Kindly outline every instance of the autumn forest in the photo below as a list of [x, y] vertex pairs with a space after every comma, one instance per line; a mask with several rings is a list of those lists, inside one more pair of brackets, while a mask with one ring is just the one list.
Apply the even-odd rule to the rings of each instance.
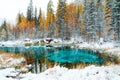
[[16, 19], [16, 24], [14, 25], [12, 25], [8, 22], [4, 21], [0, 27], [0, 40], [12, 40], [30, 38], [30, 39], [49, 38], [60, 38], [63, 40], [69, 40], [72, 38], [79, 38], [83, 39], [83, 41], [91, 42], [95, 42], [100, 40], [102, 38], [106, 41], [114, 40], [115, 41], [120, 41], [120, 0], [85, 0], [82, 2], [78, 2], [80, 3], [74, 1], [70, 3], [66, 3], [66, 0], [58, 0], [57, 10], [55, 12], [53, 8], [54, 7], [53, 2], [50, 0], [47, 5], [47, 9], [46, 16], [40, 8], [38, 12], [38, 8], [34, 8], [32, 0], [30, 0], [30, 2], [28, 6], [26, 11], [26, 15], [24, 15], [20, 12], [18, 12]]

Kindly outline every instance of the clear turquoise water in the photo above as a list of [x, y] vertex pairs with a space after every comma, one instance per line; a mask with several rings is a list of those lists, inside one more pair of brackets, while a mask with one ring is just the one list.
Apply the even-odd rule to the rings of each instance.
[[68, 49], [66, 50], [59, 50], [52, 52], [51, 51], [48, 55], [48, 59], [52, 61], [63, 63], [84, 63], [82, 62], [89, 63], [103, 63], [102, 57], [101, 59], [97, 54], [92, 51], [86, 50], [76, 49], [78, 50], [74, 49]]
[[34, 57], [36, 59], [41, 59], [39, 58], [44, 57], [51, 61], [55, 62], [66, 63], [84, 63], [82, 62], [89, 63], [103, 63], [103, 59], [98, 56], [99, 55], [96, 55], [100, 53], [96, 53], [90, 50], [79, 49], [75, 49], [67, 48], [69, 49], [63, 48], [51, 48], [47, 49], [46, 47], [38, 46], [40, 47], [36, 47], [32, 46], [34, 47], [0, 47], [0, 50], [5, 50], [3, 51], [9, 52], [22, 53], [28, 56], [31, 56], [31, 54], [33, 58]]

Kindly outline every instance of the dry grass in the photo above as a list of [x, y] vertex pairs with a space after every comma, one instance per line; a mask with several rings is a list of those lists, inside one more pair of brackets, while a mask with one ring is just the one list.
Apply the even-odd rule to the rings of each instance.
[[9, 53], [1, 53], [0, 56], [3, 58], [7, 58], [5, 59], [12, 58], [20, 58], [25, 56], [21, 54]]
[[102, 53], [101, 56], [104, 60], [104, 64], [102, 65], [107, 66], [113, 64], [111, 65], [115, 64], [113, 65], [120, 64], [120, 60], [119, 56], [115, 55], [116, 54], [106, 53]]
[[[26, 65], [26, 61], [21, 61], [21, 63], [18, 62], [17, 60], [24, 58], [25, 59], [24, 55], [22, 54], [9, 53], [2, 51], [0, 51], [0, 63], [1, 67], [0, 68], [2, 68], [6, 66], [18, 68], [21, 68], [25, 66]], [[17, 61], [15, 65], [15, 62], [14, 61]]]
[[14, 58], [19, 58], [24, 57], [24, 55], [20, 53], [19, 54], [8, 52], [6, 52], [2, 50], [0, 50], [0, 56], [4, 58], [4, 57], [7, 58], [11, 58], [9, 57]]
[[4, 53], [4, 51], [2, 50], [0, 50], [0, 54]]

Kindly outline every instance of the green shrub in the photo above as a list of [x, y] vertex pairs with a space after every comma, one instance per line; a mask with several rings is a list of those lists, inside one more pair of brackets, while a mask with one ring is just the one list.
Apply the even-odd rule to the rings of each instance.
[[34, 45], [35, 46], [39, 46], [39, 42], [34, 42], [33, 46]]
[[46, 44], [43, 40], [40, 45], [43, 46]]
[[75, 46], [77, 44], [74, 42], [70, 44], [72, 45], [70, 46]]
[[31, 46], [33, 44], [31, 43], [25, 43], [25, 46]]

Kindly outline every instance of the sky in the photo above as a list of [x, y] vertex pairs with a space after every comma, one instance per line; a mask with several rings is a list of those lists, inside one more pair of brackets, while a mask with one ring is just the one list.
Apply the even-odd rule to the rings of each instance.
[[[19, 11], [25, 15], [26, 15], [28, 5], [29, 5], [30, 0], [0, 0], [0, 22], [1, 24], [2, 20], [6, 20], [10, 22], [11, 23], [15, 23], [16, 18], [18, 13], [19, 13]], [[47, 6], [47, 2], [48, 4], [49, 0], [32, 0], [33, 2], [33, 6], [38, 8], [39, 10], [41, 8], [44, 13], [46, 13]], [[53, 2], [53, 3], [55, 10], [58, 2], [58, 1], [59, 0], [52, 0]], [[74, 0], [72, 0], [67, 0], [67, 2], [70, 2]]]

